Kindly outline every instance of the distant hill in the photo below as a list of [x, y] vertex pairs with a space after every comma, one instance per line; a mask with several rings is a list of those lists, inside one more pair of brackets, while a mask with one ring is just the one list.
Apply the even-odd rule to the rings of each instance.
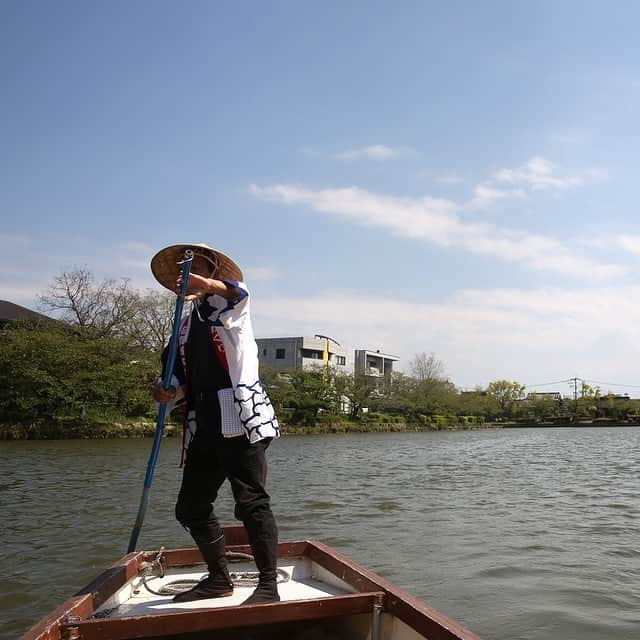
[[0, 300], [0, 327], [4, 327], [7, 323], [23, 319], [30, 319], [53, 320], [47, 316], [27, 308], [8, 301]]

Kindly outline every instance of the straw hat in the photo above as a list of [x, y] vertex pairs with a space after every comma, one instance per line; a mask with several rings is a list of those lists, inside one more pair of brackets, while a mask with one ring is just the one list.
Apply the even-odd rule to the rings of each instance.
[[232, 259], [220, 252], [204, 244], [179, 244], [166, 247], [157, 253], [151, 260], [151, 271], [160, 284], [172, 291], [175, 290], [176, 281], [182, 270], [181, 266], [185, 251], [189, 249], [194, 252], [194, 257], [199, 256], [208, 260], [211, 264], [211, 273], [199, 275], [204, 275], [221, 280], [243, 281], [243, 275], [241, 270]]

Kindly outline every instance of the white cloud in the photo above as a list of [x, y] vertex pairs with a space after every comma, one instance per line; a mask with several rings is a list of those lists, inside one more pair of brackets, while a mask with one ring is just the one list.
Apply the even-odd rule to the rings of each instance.
[[586, 181], [582, 175], [557, 175], [556, 165], [542, 157], [534, 156], [524, 166], [514, 169], [501, 169], [493, 173], [493, 180], [499, 183], [506, 183], [525, 186], [533, 191], [544, 191], [565, 189], [580, 186]]
[[626, 270], [618, 264], [601, 264], [588, 257], [576, 254], [557, 239], [516, 230], [504, 229], [491, 224], [463, 221], [457, 214], [462, 208], [451, 200], [427, 197], [419, 199], [397, 198], [371, 193], [356, 187], [333, 189], [310, 190], [300, 186], [282, 184], [263, 187], [252, 185], [248, 189], [257, 197], [290, 205], [301, 204], [323, 213], [347, 218], [357, 223], [382, 227], [397, 235], [419, 239], [445, 247], [461, 247], [472, 253], [491, 256], [501, 259], [521, 263], [533, 269], [554, 272], [570, 276], [600, 280], [622, 275]]
[[444, 362], [453, 382], [467, 388], [504, 378], [517, 380], [525, 384], [537, 384], [578, 375], [587, 378], [625, 384], [640, 384], [636, 363], [640, 355], [640, 302], [640, 288], [608, 287], [567, 290], [551, 288], [529, 290], [469, 290], [460, 292], [441, 302], [421, 303], [386, 298], [382, 304], [379, 296], [366, 296], [340, 291], [328, 291], [309, 297], [257, 297], [254, 301], [254, 324], [258, 336], [311, 335], [319, 332], [332, 336], [349, 349], [377, 349], [400, 357], [399, 370], [406, 370], [412, 357], [421, 351], [435, 352]]
[[[525, 165], [515, 169], [504, 168], [493, 172], [490, 180], [479, 184], [474, 188], [474, 196], [463, 206], [467, 210], [486, 210], [498, 201], [510, 199], [526, 199], [530, 193], [546, 191], [558, 191], [581, 186], [588, 181], [601, 180], [606, 178], [606, 173], [601, 170], [589, 169], [574, 175], [561, 174], [553, 163], [540, 156], [536, 156], [529, 159]], [[512, 188], [505, 189], [504, 184]]]
[[620, 235], [617, 239], [620, 246], [628, 251], [633, 254], [640, 255], [640, 235]]
[[493, 187], [486, 184], [479, 184], [474, 189], [474, 194], [472, 199], [464, 205], [465, 209], [474, 210], [483, 210], [488, 208], [492, 205], [501, 200], [517, 198], [523, 199], [527, 196], [524, 191], [520, 189], [506, 190]]
[[409, 149], [403, 148], [395, 148], [379, 144], [377, 145], [372, 145], [359, 148], [349, 149], [336, 154], [336, 157], [341, 160], [355, 160], [364, 158], [379, 161], [387, 160], [407, 153]]
[[331, 154], [312, 147], [304, 147], [300, 149], [300, 153], [309, 157], [314, 158], [328, 157], [342, 161], [372, 160], [380, 162], [403, 156], [415, 155], [415, 150], [409, 147], [392, 147], [380, 144], [376, 144], [355, 148], [351, 148]]

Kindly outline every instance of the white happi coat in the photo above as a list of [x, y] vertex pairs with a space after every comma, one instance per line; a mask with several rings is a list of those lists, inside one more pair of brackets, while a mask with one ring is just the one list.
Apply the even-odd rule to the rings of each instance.
[[[279, 425], [272, 405], [259, 379], [258, 362], [258, 351], [253, 332], [250, 315], [249, 291], [243, 282], [225, 281], [227, 285], [240, 291], [239, 299], [232, 301], [218, 295], [210, 295], [198, 302], [197, 311], [202, 320], [208, 324], [211, 336], [212, 349], [224, 350], [228, 371], [232, 386], [231, 390], [222, 389], [218, 393], [221, 410], [222, 433], [226, 437], [236, 437], [244, 434], [253, 443], [268, 437], [274, 438], [280, 435]], [[188, 339], [192, 314], [190, 313], [183, 319], [180, 329], [178, 343], [179, 353], [186, 373], [185, 345]], [[195, 413], [192, 409], [187, 417], [188, 439], [194, 435], [196, 426]], [[183, 383], [174, 374], [171, 384], [178, 389]]]

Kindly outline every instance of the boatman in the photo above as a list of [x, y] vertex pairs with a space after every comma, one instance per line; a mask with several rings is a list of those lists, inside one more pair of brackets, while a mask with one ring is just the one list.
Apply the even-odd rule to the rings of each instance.
[[164, 248], [152, 258], [151, 267], [154, 276], [162, 285], [173, 291], [180, 291], [182, 276], [181, 262], [186, 250], [191, 249], [194, 255], [185, 298], [193, 302], [192, 309], [183, 321], [179, 331], [178, 350], [170, 388], [166, 391], [161, 384], [155, 386], [153, 394], [156, 402], [168, 404], [168, 411], [179, 401], [187, 402], [183, 449], [185, 459], [182, 482], [175, 509], [177, 519], [192, 535], [208, 567], [208, 576], [191, 589], [174, 597], [174, 601], [180, 602], [228, 596], [234, 592], [227, 565], [223, 531], [215, 515], [213, 504], [224, 481], [229, 480], [235, 502], [235, 516], [244, 523], [259, 573], [259, 582], [253, 593], [243, 604], [280, 601], [277, 586], [277, 527], [265, 486], [267, 466], [265, 453], [273, 438], [279, 437], [279, 426], [272, 406], [259, 380], [257, 348], [250, 319], [250, 298], [240, 268], [223, 253], [202, 244], [180, 244]]

